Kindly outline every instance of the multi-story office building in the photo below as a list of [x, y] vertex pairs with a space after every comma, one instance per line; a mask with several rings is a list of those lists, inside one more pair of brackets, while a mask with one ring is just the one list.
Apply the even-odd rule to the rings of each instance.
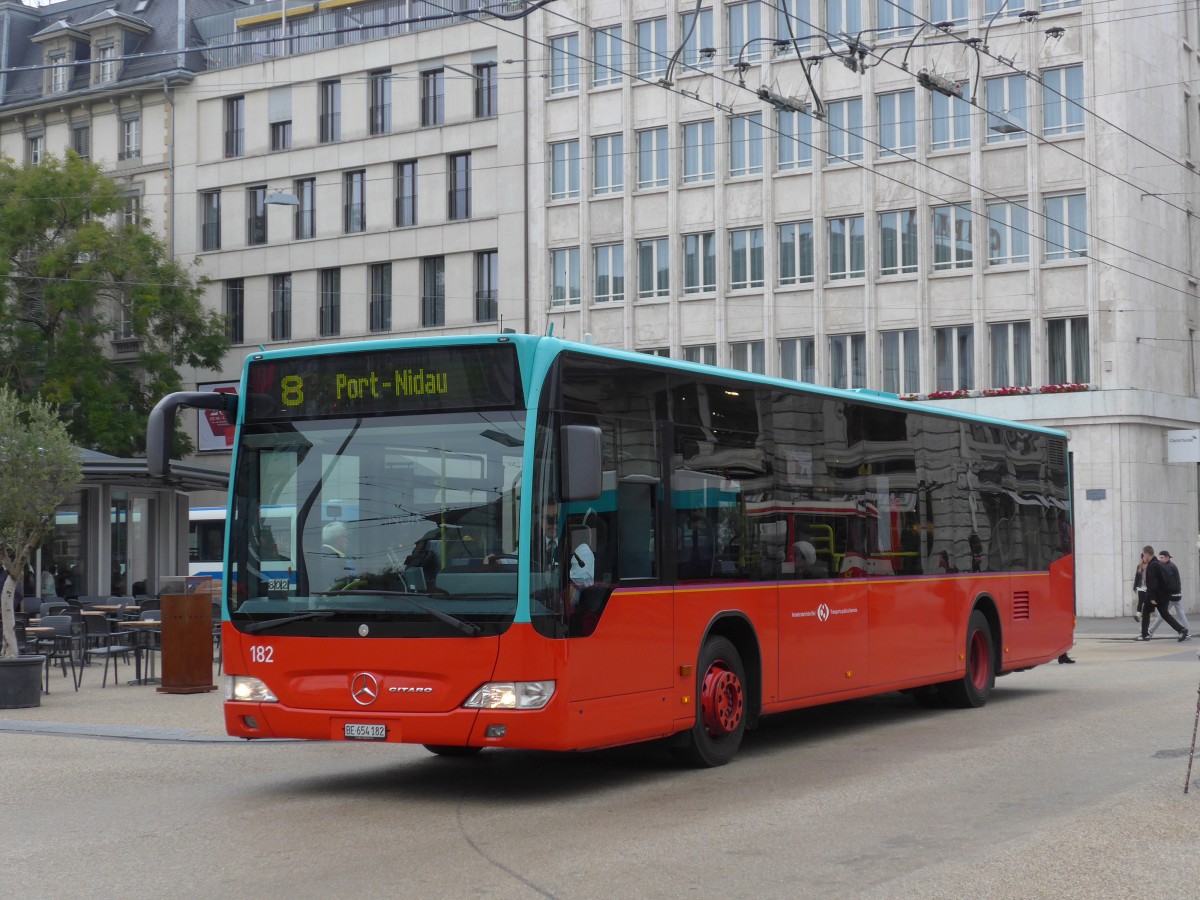
[[1196, 464], [1167, 464], [1167, 432], [1200, 424], [1196, 376], [1197, 12], [1125, 2], [1097, 4], [1068, 0], [797, 0], [723, 2], [590, 0], [549, 4], [531, 22], [531, 55], [542, 54], [545, 79], [529, 82], [531, 167], [543, 163], [542, 202], [531, 201], [532, 234], [545, 234], [547, 243], [530, 257], [535, 331], [551, 322], [569, 338], [592, 334], [596, 342], [827, 385], [930, 396], [987, 414], [1064, 427], [1073, 437], [1079, 613], [1113, 616], [1132, 609], [1131, 570], [1142, 544], [1171, 547], [1189, 585], [1198, 584]]
[[[1192, 4], [1149, 8], [1124, 0], [1099, 5], [1072, 0], [556, 0], [517, 20], [460, 17], [477, 3], [373, 0], [254, 4], [214, 0], [187, 8], [194, 48], [141, 93], [124, 90], [88, 107], [96, 142], [114, 146], [136, 96], [142, 122], [154, 121], [154, 170], [130, 179], [182, 259], [196, 258], [212, 282], [208, 302], [226, 313], [235, 347], [223, 373], [196, 373], [197, 383], [232, 379], [248, 347], [390, 335], [482, 331], [505, 327], [556, 334], [815, 383], [895, 392], [1067, 429], [1073, 438], [1079, 613], [1116, 616], [1131, 609], [1130, 570], [1143, 543], [1171, 548], [1189, 586], [1200, 584], [1196, 464], [1167, 462], [1167, 432], [1200, 426], [1194, 343], [1198, 314], [1195, 163], [1200, 161], [1199, 15]], [[127, 51], [177, 27], [156, 0], [58, 4], [30, 11], [8, 0], [0, 6], [11, 22], [37, 17], [38, 28], [7, 31], [9, 52], [0, 143], [20, 159], [43, 133], [47, 148], [67, 147], [79, 112], [13, 66], [50, 57], [54, 35], [124, 27]]]

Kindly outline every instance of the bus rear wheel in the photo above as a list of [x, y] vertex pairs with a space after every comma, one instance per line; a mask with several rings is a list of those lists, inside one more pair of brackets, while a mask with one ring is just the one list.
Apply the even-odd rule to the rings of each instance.
[[991, 627], [985, 615], [980, 610], [974, 610], [968, 624], [966, 644], [966, 671], [962, 679], [940, 685], [940, 691], [949, 706], [961, 708], [978, 708], [985, 704], [994, 686], [995, 680], [995, 653]]
[[740, 656], [732, 642], [723, 637], [714, 637], [706, 641], [699, 658], [696, 694], [697, 715], [695, 724], [687, 734], [685, 745], [673, 749], [674, 755], [684, 763], [698, 767], [713, 767], [723, 765], [732, 759], [740, 745], [747, 723], [746, 679]]
[[483, 749], [481, 747], [443, 745], [434, 745], [424, 744], [425, 749], [436, 755], [446, 757], [467, 757], [476, 755]]

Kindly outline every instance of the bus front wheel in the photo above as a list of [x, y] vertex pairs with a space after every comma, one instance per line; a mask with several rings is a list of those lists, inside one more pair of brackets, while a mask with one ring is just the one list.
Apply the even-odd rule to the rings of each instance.
[[965, 656], [966, 672], [961, 679], [940, 686], [940, 691], [949, 705], [960, 708], [978, 708], [985, 704], [994, 686], [995, 678], [995, 653], [991, 627], [985, 615], [980, 610], [974, 610], [968, 624]]
[[714, 637], [706, 641], [699, 658], [696, 694], [697, 715], [695, 724], [686, 735], [686, 742], [672, 751], [676, 757], [687, 764], [699, 767], [713, 767], [723, 765], [731, 760], [739, 747], [746, 728], [747, 716], [746, 680], [740, 656], [732, 642], [723, 637]]

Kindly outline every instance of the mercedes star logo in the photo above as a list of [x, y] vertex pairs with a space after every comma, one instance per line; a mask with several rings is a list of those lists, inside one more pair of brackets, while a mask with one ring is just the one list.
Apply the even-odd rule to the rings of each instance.
[[354, 701], [360, 705], [366, 706], [372, 704], [377, 698], [379, 691], [378, 681], [373, 675], [363, 672], [354, 677], [351, 686], [351, 694]]

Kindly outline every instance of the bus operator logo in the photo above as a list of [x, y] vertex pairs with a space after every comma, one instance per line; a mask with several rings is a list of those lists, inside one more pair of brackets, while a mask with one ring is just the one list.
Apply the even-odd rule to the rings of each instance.
[[821, 603], [817, 608], [817, 618], [822, 622], [828, 621], [830, 614], [830, 610], [827, 604]]
[[371, 704], [377, 699], [379, 688], [377, 680], [373, 675], [364, 672], [357, 675], [352, 681], [350, 690], [353, 700], [360, 705], [366, 706]]

